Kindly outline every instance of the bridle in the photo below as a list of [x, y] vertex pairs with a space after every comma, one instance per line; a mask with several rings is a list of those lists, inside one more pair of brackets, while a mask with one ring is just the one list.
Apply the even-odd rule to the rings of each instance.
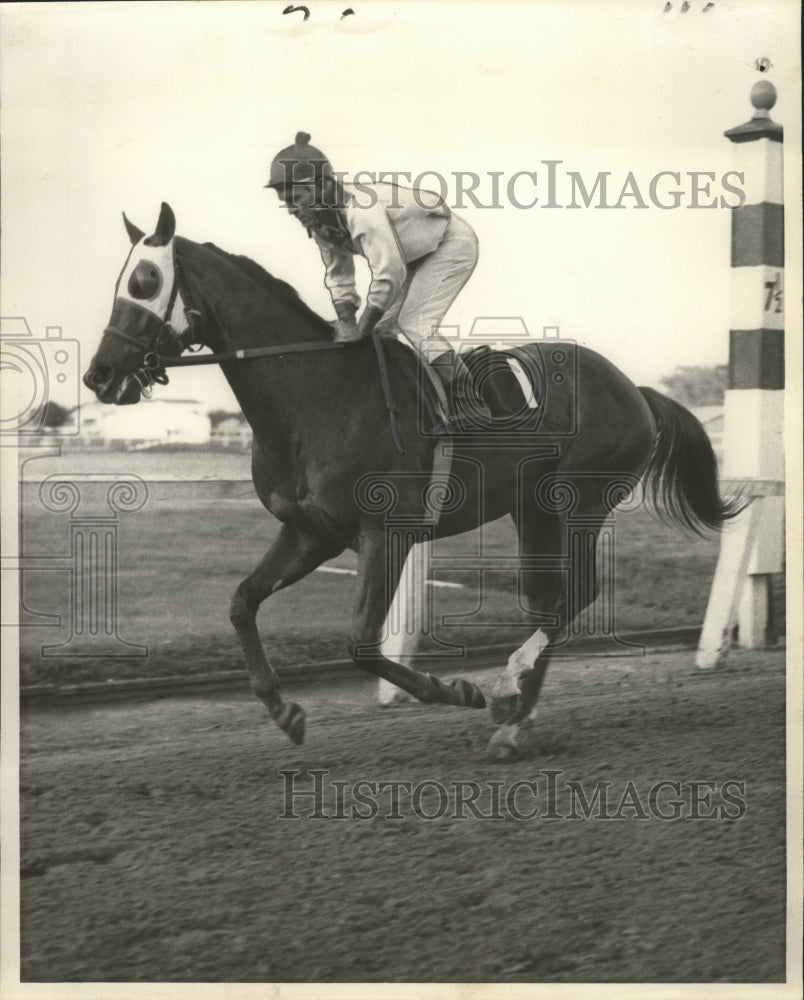
[[[173, 281], [164, 315], [160, 318], [137, 302], [126, 300], [131, 307], [143, 310], [152, 321], [153, 330], [148, 341], [141, 365], [130, 374], [140, 386], [142, 396], [150, 398], [155, 384], [168, 385], [169, 379], [165, 369], [171, 358], [176, 358], [186, 350], [197, 351], [203, 347], [196, 322], [201, 318], [200, 312], [187, 304], [186, 282], [181, 281], [181, 265], [174, 245], [173, 256]], [[185, 303], [184, 312], [188, 325], [180, 334], [171, 326], [171, 319], [181, 283], [182, 298]], [[144, 346], [140, 338], [110, 323], [104, 331], [140, 349]], [[115, 287], [116, 298], [122, 276], [125, 272], [134, 247], [131, 248]]]

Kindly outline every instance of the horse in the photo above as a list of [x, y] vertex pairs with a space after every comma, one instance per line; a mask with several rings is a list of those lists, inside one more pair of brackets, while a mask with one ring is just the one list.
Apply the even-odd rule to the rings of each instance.
[[[521, 388], [475, 371], [477, 389], [498, 416], [501, 425], [464, 430], [448, 439], [428, 433], [411, 349], [393, 339], [384, 344], [388, 362], [380, 380], [373, 338], [347, 345], [333, 343], [332, 325], [308, 307], [294, 289], [253, 261], [176, 235], [175, 215], [165, 202], [150, 237], [122, 216], [132, 246], [116, 284], [111, 317], [83, 379], [101, 402], [133, 405], [166, 378], [165, 367], [195, 360], [184, 352], [208, 348], [222, 370], [253, 432], [252, 479], [259, 500], [280, 523], [279, 534], [263, 558], [234, 591], [229, 615], [240, 642], [254, 692], [293, 744], [304, 742], [305, 710], [281, 696], [278, 677], [266, 656], [255, 621], [261, 603], [350, 547], [358, 553], [357, 592], [347, 647], [356, 665], [419, 701], [484, 709], [487, 700], [478, 686], [461, 678], [450, 682], [409, 665], [411, 658], [389, 649], [385, 624], [409, 554], [423, 542], [468, 531], [507, 515], [517, 528], [521, 608], [538, 627], [523, 645], [512, 652], [491, 693], [491, 716], [496, 725], [488, 747], [496, 759], [514, 758], [519, 751], [519, 737], [535, 715], [538, 695], [553, 652], [572, 620], [598, 596], [594, 543], [611, 510], [641, 484], [655, 511], [681, 527], [702, 533], [720, 528], [739, 511], [739, 502], [720, 497], [714, 453], [702, 425], [682, 406], [652, 389], [638, 388], [602, 355], [579, 345], [573, 352], [574, 378], [565, 377], [569, 344], [553, 351], [534, 341], [518, 349], [519, 360], [532, 361], [532, 380], [540, 381], [538, 407], [523, 407]], [[568, 537], [570, 516], [581, 520], [591, 545], [572, 546]], [[439, 455], [452, 456], [448, 475], [439, 479]], [[395, 421], [392, 435], [388, 420], [388, 400]]]

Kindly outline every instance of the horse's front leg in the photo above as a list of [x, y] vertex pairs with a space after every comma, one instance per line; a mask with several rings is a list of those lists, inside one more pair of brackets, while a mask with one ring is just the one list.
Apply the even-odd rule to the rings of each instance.
[[350, 653], [357, 665], [407, 692], [422, 702], [437, 702], [481, 709], [487, 703], [478, 686], [464, 680], [456, 680], [449, 684], [427, 673], [416, 671], [401, 663], [394, 662], [383, 655], [384, 625], [393, 596], [397, 590], [402, 569], [412, 541], [407, 528], [395, 533], [393, 527], [382, 525], [363, 531], [360, 542], [357, 598], [350, 641]]
[[301, 579], [323, 562], [343, 551], [331, 543], [287, 525], [283, 525], [275, 542], [256, 568], [237, 587], [231, 602], [230, 618], [240, 640], [254, 692], [265, 703], [272, 718], [294, 743], [299, 744], [304, 740], [305, 713], [297, 703], [283, 701], [280, 694], [279, 680], [264, 652], [256, 625], [256, 614], [262, 602], [271, 594]]
[[[384, 657], [415, 670], [418, 650], [421, 638], [432, 626], [432, 591], [429, 587], [432, 542], [427, 539], [412, 545], [408, 554], [384, 624], [384, 637], [380, 651]], [[378, 681], [378, 702], [383, 707], [401, 703], [410, 703], [411, 697], [407, 692], [381, 677]]]

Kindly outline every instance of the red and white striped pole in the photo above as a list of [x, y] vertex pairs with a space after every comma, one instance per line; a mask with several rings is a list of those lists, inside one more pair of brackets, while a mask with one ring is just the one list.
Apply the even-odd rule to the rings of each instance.
[[770, 575], [782, 571], [784, 546], [784, 459], [783, 430], [784, 368], [784, 266], [783, 127], [771, 120], [769, 113], [777, 99], [774, 85], [762, 79], [750, 90], [755, 112], [751, 120], [724, 133], [735, 145], [735, 167], [744, 177], [745, 203], [733, 210], [731, 241], [731, 309], [728, 388], [725, 394], [722, 474], [725, 480], [739, 480], [745, 494], [755, 498], [745, 512], [724, 533], [696, 661], [700, 668], [714, 668], [726, 655], [736, 623], [739, 645], [753, 649], [765, 644], [769, 610]]

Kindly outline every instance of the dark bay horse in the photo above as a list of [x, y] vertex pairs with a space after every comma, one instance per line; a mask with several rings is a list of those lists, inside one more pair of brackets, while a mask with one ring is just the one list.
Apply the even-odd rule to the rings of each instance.
[[[255, 691], [275, 721], [298, 744], [304, 737], [304, 710], [280, 696], [278, 678], [265, 655], [256, 626], [256, 610], [269, 595], [294, 583], [347, 548], [358, 551], [358, 590], [348, 647], [356, 664], [422, 701], [481, 708], [487, 703], [478, 687], [462, 679], [449, 683], [385, 656], [385, 623], [409, 552], [419, 541], [464, 532], [508, 514], [514, 520], [519, 542], [520, 605], [537, 630], [509, 659], [492, 693], [492, 716], [499, 725], [491, 741], [497, 756], [512, 755], [519, 731], [533, 713], [553, 646], [573, 619], [596, 598], [595, 540], [607, 516], [641, 480], [656, 506], [681, 525], [697, 530], [718, 529], [738, 508], [719, 496], [714, 455], [704, 430], [686, 409], [650, 389], [639, 389], [602, 356], [581, 347], [574, 350], [572, 378], [565, 373], [568, 348], [546, 352], [535, 342], [519, 352], [542, 380], [538, 420], [524, 425], [515, 418], [491, 430], [458, 435], [446, 443], [423, 432], [415, 384], [409, 377], [408, 348], [388, 342], [388, 382], [399, 407], [398, 426], [405, 452], [394, 446], [372, 341], [333, 346], [331, 325], [307, 307], [292, 288], [249, 260], [176, 236], [174, 212], [163, 203], [155, 232], [149, 238], [124, 218], [132, 247], [118, 280], [111, 318], [83, 380], [101, 401], [116, 405], [136, 403], [155, 381], [165, 381], [163, 364], [198, 343], [213, 351], [253, 431], [252, 479], [261, 502], [282, 524], [271, 549], [234, 592], [231, 613]], [[498, 413], [520, 414], [521, 399], [505, 399], [480, 372], [477, 382]], [[438, 453], [453, 457], [439, 502], [433, 500]], [[583, 522], [587, 542], [575, 547], [566, 530], [570, 516]]]

